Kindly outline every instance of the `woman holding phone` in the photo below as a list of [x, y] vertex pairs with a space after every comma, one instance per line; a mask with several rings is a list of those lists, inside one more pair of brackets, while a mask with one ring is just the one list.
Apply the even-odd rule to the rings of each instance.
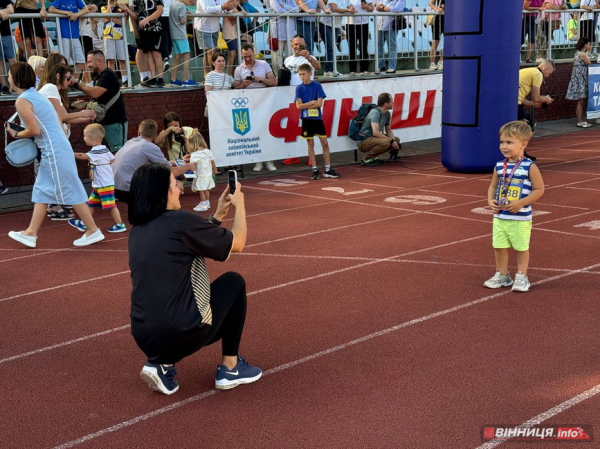
[[[222, 358], [215, 375], [215, 389], [229, 389], [258, 380], [262, 374], [261, 369], [248, 364], [238, 353], [246, 317], [246, 288], [243, 276], [229, 271], [210, 283], [204, 258], [225, 262], [233, 253], [242, 251], [245, 245], [247, 232], [244, 196], [238, 183], [236, 193], [230, 194], [228, 185], [220, 196], [215, 214], [207, 219], [197, 214], [181, 210], [179, 191], [168, 167], [154, 163], [144, 165], [136, 170], [132, 178], [128, 216], [132, 227], [129, 240], [129, 259], [132, 283], [131, 306], [131, 332], [138, 346], [147, 355], [147, 361], [139, 375], [154, 390], [169, 395], [178, 391], [179, 385], [175, 378], [175, 364], [206, 346], [222, 340]], [[220, 226], [231, 206], [235, 211], [231, 230]]]

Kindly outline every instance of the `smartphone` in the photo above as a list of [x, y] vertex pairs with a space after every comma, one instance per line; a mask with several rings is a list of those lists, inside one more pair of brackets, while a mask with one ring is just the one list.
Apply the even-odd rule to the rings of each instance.
[[11, 129], [12, 129], [17, 132], [25, 130], [25, 128], [16, 124], [12, 122], [8, 121], [7, 123]]
[[228, 173], [228, 178], [229, 190], [230, 194], [234, 194], [236, 190], [237, 184], [237, 172], [234, 170], [229, 170]]
[[302, 50], [306, 50], [306, 45], [302, 44], [304, 45], [300, 45], [300, 49]]
[[248, 76], [247, 75], [246, 80], [249, 80], [251, 81], [255, 78], [253, 76]]

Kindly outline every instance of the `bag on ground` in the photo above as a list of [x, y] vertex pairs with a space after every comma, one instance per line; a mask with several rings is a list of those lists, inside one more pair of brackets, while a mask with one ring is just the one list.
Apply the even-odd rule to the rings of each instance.
[[377, 107], [377, 104], [366, 103], [361, 105], [356, 116], [350, 121], [348, 136], [353, 140], [358, 142], [359, 141], [365, 140], [366, 137], [359, 133], [362, 127], [368, 114], [373, 108]]

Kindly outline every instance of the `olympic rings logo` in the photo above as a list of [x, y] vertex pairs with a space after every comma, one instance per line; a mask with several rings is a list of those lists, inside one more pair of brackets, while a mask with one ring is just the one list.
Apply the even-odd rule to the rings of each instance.
[[236, 107], [236, 108], [240, 108], [245, 106], [249, 103], [249, 99], [246, 97], [242, 98], [233, 98], [231, 101], [232, 105]]

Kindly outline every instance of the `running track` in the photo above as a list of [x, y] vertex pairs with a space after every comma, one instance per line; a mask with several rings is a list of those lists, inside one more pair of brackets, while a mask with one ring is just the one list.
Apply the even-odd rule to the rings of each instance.
[[[0, 325], [3, 333], [0, 342], [0, 448], [68, 448], [217, 447], [282, 448], [334, 447], [475, 448], [482, 445], [481, 426], [493, 424], [589, 424], [600, 430], [600, 369], [596, 354], [600, 335], [598, 308], [600, 276], [600, 131], [590, 131], [533, 141], [532, 146], [546, 184], [546, 194], [535, 207], [530, 278], [534, 285], [528, 294], [486, 289], [481, 284], [494, 273], [490, 216], [485, 209], [490, 175], [449, 174], [439, 163], [439, 155], [419, 156], [373, 169], [352, 166], [339, 168], [341, 179], [310, 181], [308, 172], [244, 182], [250, 233], [245, 251], [224, 264], [208, 262], [212, 279], [227, 270], [240, 271], [248, 282], [249, 312], [241, 352], [250, 362], [263, 368], [265, 375], [258, 383], [219, 393], [213, 387], [220, 346], [209, 347], [177, 364], [180, 392], [170, 397], [151, 392], [138, 377], [144, 358], [129, 333], [129, 281], [126, 234], [108, 235], [103, 243], [79, 250], [70, 245], [80, 234], [65, 223], [45, 221], [35, 250], [25, 249], [7, 237], [7, 231], [26, 228], [31, 212], [8, 213], [0, 219]], [[188, 191], [182, 198], [183, 207], [190, 210], [198, 199]], [[581, 448], [581, 445], [535, 443], [529, 447]], [[111, 224], [109, 214], [97, 213], [98, 222], [104, 229]]]

